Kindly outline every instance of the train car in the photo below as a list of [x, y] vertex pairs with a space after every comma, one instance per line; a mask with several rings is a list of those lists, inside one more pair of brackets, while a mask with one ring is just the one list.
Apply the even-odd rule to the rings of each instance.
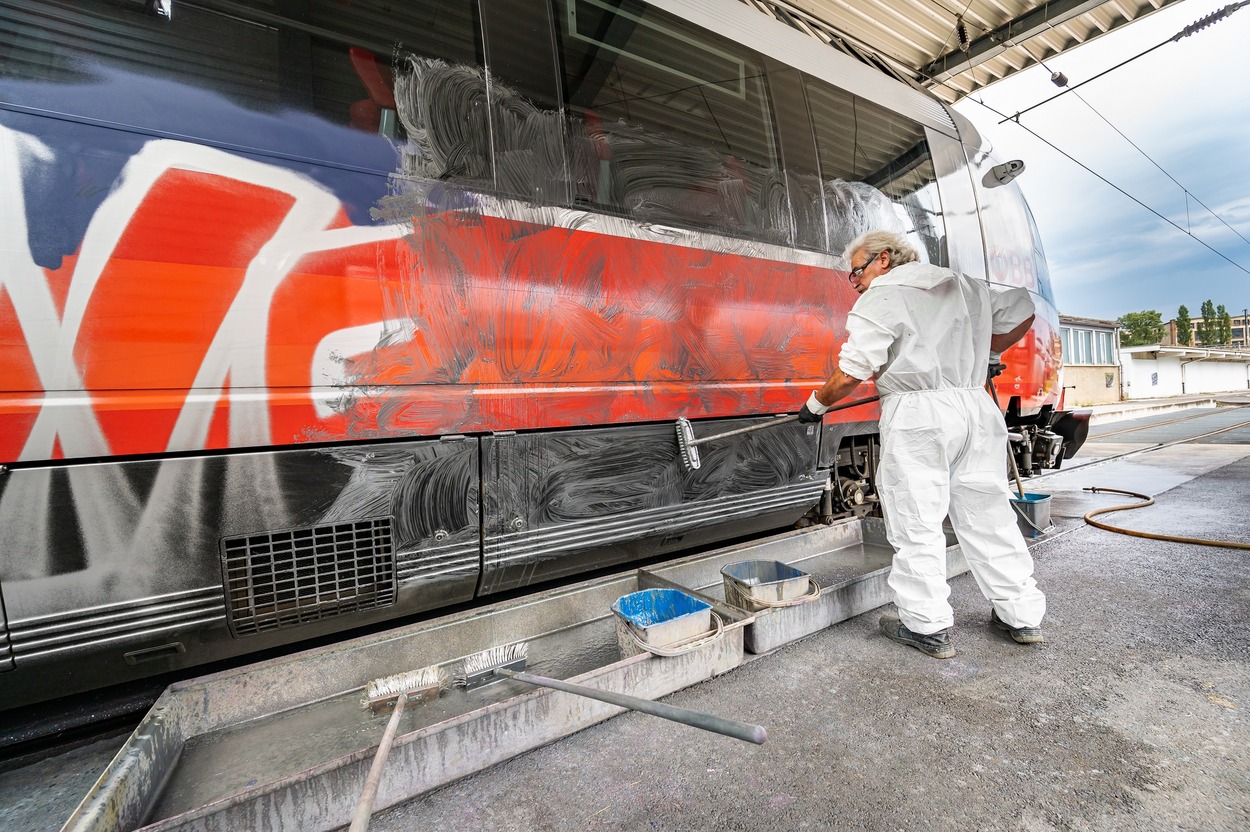
[[996, 380], [1026, 470], [1057, 465], [1080, 441], [1060, 403], [1058, 321], [1039, 240], [1021, 193], [969, 123], [932, 97], [738, 2], [701, 0], [0, 0], [0, 708], [10, 708], [400, 618], [584, 573], [795, 524], [872, 510], [876, 409], [867, 407], [702, 446], [702, 467], [689, 471], [680, 458], [673, 421], [686, 416], [702, 434], [795, 410], [834, 367], [853, 297], [842, 249], [858, 232], [881, 226], [907, 234], [927, 260], [1034, 293], [1038, 319]]

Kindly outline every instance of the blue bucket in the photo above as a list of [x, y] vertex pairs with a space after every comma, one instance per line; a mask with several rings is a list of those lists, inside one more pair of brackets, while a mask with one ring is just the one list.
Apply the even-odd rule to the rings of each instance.
[[654, 645], [671, 644], [709, 632], [711, 620], [711, 605], [679, 590], [668, 588], [642, 590], [619, 597], [612, 606], [612, 611], [624, 622], [629, 625], [644, 643]]
[[1017, 515], [1017, 523], [1022, 534], [1027, 538], [1037, 538], [1051, 527], [1051, 507], [1050, 503], [1052, 495], [1046, 494], [1025, 492], [1022, 499], [1020, 493], [1012, 493], [1011, 504]]

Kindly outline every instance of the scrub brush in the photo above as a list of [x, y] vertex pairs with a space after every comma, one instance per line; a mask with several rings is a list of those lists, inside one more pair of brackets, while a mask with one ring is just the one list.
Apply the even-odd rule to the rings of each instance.
[[366, 832], [372, 813], [373, 805], [393, 739], [406, 704], [410, 701], [420, 703], [435, 700], [449, 684], [448, 673], [441, 667], [436, 665], [373, 680], [366, 686], [362, 706], [377, 714], [392, 706], [393, 712], [380, 742], [364, 786], [354, 812], [349, 832]]

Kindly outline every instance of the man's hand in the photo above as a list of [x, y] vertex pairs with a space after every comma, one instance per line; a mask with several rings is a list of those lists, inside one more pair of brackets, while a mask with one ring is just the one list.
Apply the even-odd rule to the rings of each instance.
[[1007, 368], [1005, 364], [992, 361], [988, 366], [987, 381], [991, 380], [1002, 374], [1002, 372]]
[[814, 423], [822, 421], [823, 414], [830, 408], [820, 403], [814, 391], [798, 414], [798, 421], [801, 423]]
[[[848, 375], [840, 369], [835, 369], [832, 375], [819, 390], [813, 392], [799, 415], [799, 422], [804, 423], [813, 423], [821, 420], [822, 415], [860, 384], [861, 380]], [[825, 404], [821, 398], [830, 403]], [[817, 393], [822, 394], [819, 399]]]

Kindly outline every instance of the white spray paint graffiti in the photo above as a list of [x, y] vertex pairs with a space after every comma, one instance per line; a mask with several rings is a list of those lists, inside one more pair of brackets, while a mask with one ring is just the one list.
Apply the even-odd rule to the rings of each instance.
[[[63, 315], [58, 315], [48, 282], [29, 249], [22, 179], [53, 160], [52, 151], [31, 137], [0, 126], [0, 232], [10, 266], [0, 273], [0, 285], [9, 294], [44, 391], [37, 417], [19, 457], [24, 460], [48, 459], [58, 441], [67, 457], [107, 457], [111, 450], [83, 384], [74, 354], [90, 299], [116, 246], [145, 197], [167, 171], [192, 171], [281, 191], [295, 198], [280, 226], [248, 265], [242, 284], [205, 354], [194, 381], [195, 392], [185, 398], [166, 448], [172, 451], [204, 448], [214, 411], [224, 395], [230, 405], [230, 442], [246, 447], [271, 444], [265, 372], [266, 335], [273, 295], [297, 263], [309, 253], [356, 246], [396, 236], [397, 229], [359, 227], [327, 229], [341, 207], [335, 196], [303, 175], [194, 144], [152, 140], [129, 161], [112, 193], [95, 213], [84, 237]], [[0, 551], [4, 551], [4, 580], [37, 580], [30, 595], [42, 609], [64, 609], [150, 595], [155, 585], [173, 582], [167, 554], [177, 550], [179, 530], [195, 524], [199, 506], [197, 466], [184, 461], [162, 465], [147, 499], [136, 493], [118, 465], [66, 467], [87, 568], [70, 575], [50, 575], [53, 469], [23, 472], [21, 488], [6, 488], [0, 500]], [[227, 491], [254, 496], [240, 505], [266, 527], [283, 512], [273, 467], [258, 477], [257, 466], [227, 466]], [[20, 617], [24, 611], [17, 599], [11, 599], [11, 614]]]

